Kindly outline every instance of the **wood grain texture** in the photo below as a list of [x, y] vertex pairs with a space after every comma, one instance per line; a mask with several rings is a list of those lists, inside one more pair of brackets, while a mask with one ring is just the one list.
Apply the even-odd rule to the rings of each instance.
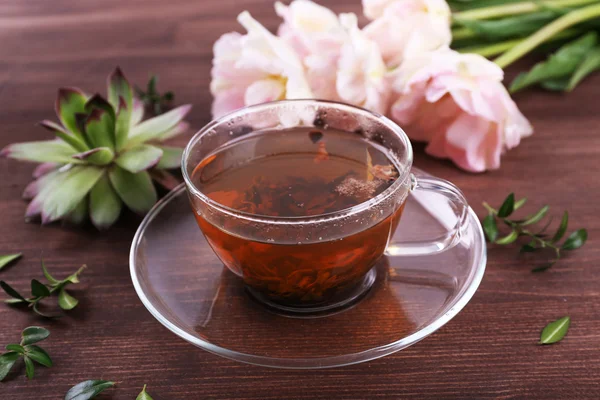
[[[486, 276], [472, 301], [453, 321], [419, 344], [383, 359], [349, 367], [316, 371], [276, 370], [236, 363], [194, 348], [162, 327], [145, 309], [133, 290], [128, 269], [128, 250], [139, 219], [129, 215], [107, 234], [88, 229], [63, 229], [58, 226], [43, 227], [22, 222], [25, 205], [20, 196], [31, 175], [34, 166], [12, 160], [0, 159], [0, 253], [24, 252], [24, 259], [0, 272], [0, 277], [23, 289], [39, 274], [39, 256], [43, 254], [50, 269], [60, 276], [74, 271], [83, 262], [89, 266], [82, 278], [87, 291], [78, 293], [82, 304], [62, 320], [50, 322], [0, 304], [0, 343], [16, 342], [23, 327], [35, 324], [49, 327], [53, 334], [44, 344], [56, 363], [52, 369], [38, 368], [35, 380], [27, 381], [21, 371], [0, 384], [0, 400], [59, 400], [74, 383], [94, 377], [119, 381], [118, 388], [106, 393], [105, 399], [134, 399], [145, 382], [154, 399], [242, 399], [511, 398], [600, 399], [600, 272], [600, 215], [598, 206], [600, 170], [600, 75], [594, 75], [571, 94], [564, 96], [533, 90], [518, 95], [516, 101], [537, 129], [535, 134], [503, 157], [501, 170], [475, 175], [462, 172], [447, 162], [426, 157], [421, 144], [416, 146], [416, 166], [459, 185], [477, 212], [483, 214], [482, 200], [498, 204], [509, 191], [531, 198], [534, 205], [549, 203], [556, 214], [568, 208], [572, 227], [588, 227], [589, 243], [542, 275], [529, 273], [536, 261], [518, 255], [516, 249], [490, 248]], [[223, 32], [238, 29], [234, 16], [246, 8], [272, 29], [278, 24], [270, 0], [102, 0], [19, 0], [2, 0], [0, 6], [0, 148], [12, 142], [47, 138], [47, 132], [33, 124], [44, 118], [54, 119], [53, 106], [57, 86], [75, 86], [104, 93], [105, 77], [118, 63], [134, 83], [143, 84], [151, 72], [160, 74], [162, 88], [175, 91], [177, 103], [195, 104], [189, 120], [196, 129], [209, 121], [211, 99], [208, 89], [212, 44]], [[543, 325], [567, 314], [573, 319], [568, 336], [560, 344], [545, 347], [535, 346]], [[322, 1], [337, 11], [359, 11], [359, 0]]]

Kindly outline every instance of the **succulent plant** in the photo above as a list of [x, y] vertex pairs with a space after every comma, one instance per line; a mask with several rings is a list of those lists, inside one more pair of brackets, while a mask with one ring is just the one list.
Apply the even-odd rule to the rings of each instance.
[[132, 88], [120, 69], [116, 69], [108, 78], [108, 101], [97, 94], [90, 97], [77, 88], [59, 88], [55, 109], [61, 124], [46, 120], [39, 124], [56, 135], [56, 139], [12, 144], [3, 149], [0, 154], [11, 158], [41, 163], [34, 171], [34, 180], [24, 189], [23, 198], [30, 200], [25, 216], [27, 220], [40, 216], [43, 225], [60, 219], [76, 223], [84, 222], [88, 216], [98, 229], [108, 228], [117, 220], [124, 205], [136, 213], [145, 214], [157, 201], [157, 194], [152, 179], [163, 183], [174, 178], [164, 170], [179, 167], [182, 149], [157, 144], [187, 130], [187, 123], [182, 121], [190, 109], [191, 105], [184, 105], [156, 117], [143, 121], [144, 106], [140, 100], [135, 98]]

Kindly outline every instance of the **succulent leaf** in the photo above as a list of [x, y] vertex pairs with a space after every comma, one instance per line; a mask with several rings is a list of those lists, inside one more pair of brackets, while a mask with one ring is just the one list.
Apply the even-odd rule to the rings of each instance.
[[23, 192], [22, 197], [27, 200], [35, 198], [40, 192], [45, 187], [53, 182], [56, 177], [62, 173], [58, 170], [54, 170], [29, 183], [26, 187]]
[[172, 169], [180, 167], [183, 150], [182, 148], [166, 146], [156, 146], [162, 150], [162, 156], [156, 167], [160, 169]]
[[54, 133], [57, 137], [61, 139], [67, 143], [76, 150], [81, 152], [87, 150], [88, 148], [87, 144], [78, 137], [73, 135], [68, 132], [61, 126], [52, 121], [44, 120], [39, 123], [39, 125]]
[[189, 125], [186, 121], [182, 121], [177, 124], [177, 125], [161, 134], [153, 140], [160, 141], [165, 141], [169, 139], [173, 138], [189, 130]]
[[32, 173], [33, 178], [39, 178], [51, 172], [56, 169], [60, 166], [60, 164], [48, 162], [40, 164], [34, 169], [33, 175]]
[[34, 162], [77, 163], [82, 163], [82, 161], [73, 159], [72, 156], [76, 154], [76, 150], [66, 143], [60, 140], [50, 140], [48, 141], [37, 141], [11, 144], [3, 149], [0, 153], [0, 155], [22, 160]]
[[39, 216], [41, 214], [44, 201], [47, 196], [53, 191], [58, 189], [62, 183], [69, 175], [70, 169], [66, 170], [58, 169], [55, 173], [49, 174], [40, 179], [37, 188], [31, 188], [33, 189], [26, 188], [26, 192], [24, 192], [24, 197], [27, 193], [29, 189], [33, 195], [35, 192], [35, 196], [26, 209], [25, 218], [27, 219]]
[[83, 134], [80, 129], [76, 118], [76, 114], [85, 112], [85, 104], [87, 100], [87, 96], [80, 90], [76, 88], [60, 88], [58, 94], [55, 107], [58, 118], [67, 129], [69, 131], [73, 133], [81, 142], [86, 143]]
[[118, 218], [122, 208], [122, 202], [121, 200], [111, 185], [108, 177], [105, 173], [92, 189], [90, 193], [90, 216], [93, 224], [99, 229], [108, 229]]
[[150, 145], [144, 144], [132, 148], [123, 153], [117, 158], [115, 159], [115, 163], [124, 169], [134, 174], [148, 169], [156, 165], [161, 159], [163, 152], [160, 148]]
[[99, 108], [94, 108], [88, 116], [85, 122], [85, 133], [88, 140], [92, 145], [94, 147], [107, 147], [111, 149], [115, 149], [114, 136], [115, 123], [114, 118], [108, 111]]
[[99, 94], [96, 94], [87, 101], [85, 105], [85, 109], [86, 113], [90, 113], [97, 109], [102, 110], [109, 114], [114, 121], [115, 115], [115, 110], [111, 104]]
[[127, 206], [128, 208], [137, 213], [143, 214], [149, 211], [155, 203], [157, 199], [157, 195], [149, 174], [145, 171], [134, 174], [114, 164], [109, 171], [109, 178], [112, 185], [119, 196]]
[[104, 165], [108, 165], [114, 158], [114, 153], [110, 148], [106, 147], [98, 147], [91, 150], [81, 153], [74, 155], [73, 158], [85, 161], [92, 164], [101, 166]]
[[122, 150], [127, 140], [128, 135], [130, 130], [131, 110], [127, 108], [127, 106], [123, 98], [121, 96], [120, 100], [119, 107], [116, 118], [115, 131], [115, 146], [118, 151]]
[[86, 220], [88, 213], [88, 202], [87, 198], [82, 199], [70, 213], [66, 215], [65, 219], [69, 222], [75, 225], [82, 224]]
[[130, 128], [138, 124], [142, 121], [144, 114], [144, 104], [139, 98], [135, 97], [133, 100], [133, 107], [131, 115]]
[[116, 111], [120, 108], [120, 98], [123, 98], [124, 101], [128, 110], [132, 110], [133, 106], [133, 91], [128, 81], [125, 77], [121, 69], [118, 66], [109, 77], [108, 80], [108, 101]]
[[172, 129], [178, 124], [179, 124], [191, 109], [191, 105], [183, 105], [159, 116], [147, 120], [132, 128], [127, 145], [128, 148], [148, 141], [157, 139], [163, 134]]
[[[91, 166], [75, 166], [66, 172], [67, 176], [60, 184], [60, 189], [53, 190], [44, 197], [41, 211], [42, 217], [42, 223], [49, 223], [61, 218], [72, 212], [75, 208], [84, 198], [100, 178], [103, 173], [103, 169]], [[33, 200], [35, 201], [45, 191], [43, 191]]]

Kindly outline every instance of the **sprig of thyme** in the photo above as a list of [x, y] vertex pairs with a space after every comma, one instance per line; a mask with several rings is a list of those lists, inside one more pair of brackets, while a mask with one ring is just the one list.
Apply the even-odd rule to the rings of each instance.
[[[563, 251], [575, 250], [584, 245], [587, 239], [587, 229], [580, 229], [572, 233], [561, 245], [559, 241], [564, 237], [568, 227], [568, 211], [564, 212], [561, 222], [556, 232], [551, 237], [545, 233], [552, 222], [552, 218], [540, 229], [534, 232], [532, 227], [541, 222], [549, 212], [550, 207], [546, 205], [534, 213], [529, 215], [522, 219], [508, 219], [512, 214], [526, 203], [526, 197], [515, 202], [515, 197], [512, 192], [504, 201], [498, 210], [486, 203], [482, 203], [489, 213], [482, 221], [483, 228], [489, 242], [501, 245], [511, 244], [521, 237], [528, 237], [531, 241], [521, 246], [521, 252], [534, 252], [544, 249], [551, 249], [556, 257], [550, 263], [534, 269], [533, 272], [540, 272], [546, 270], [555, 264], [561, 257]], [[510, 228], [510, 232], [500, 238], [497, 221], [501, 221]]]

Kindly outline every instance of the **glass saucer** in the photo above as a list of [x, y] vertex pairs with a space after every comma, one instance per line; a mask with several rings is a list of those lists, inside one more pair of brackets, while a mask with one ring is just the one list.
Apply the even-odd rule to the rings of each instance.
[[[130, 267], [133, 284], [142, 302], [154, 317], [178, 336], [205, 350], [235, 360], [264, 366], [284, 368], [323, 368], [347, 365], [379, 358], [407, 347], [421, 340], [441, 327], [456, 315], [473, 296], [482, 279], [486, 263], [486, 249], [482, 228], [472, 209], [457, 245], [440, 253], [424, 256], [384, 256], [376, 266], [375, 282], [369, 291], [349, 308], [312, 318], [303, 318], [280, 315], [256, 302], [246, 291], [241, 279], [226, 269], [214, 254], [198, 228], [182, 184], [163, 199], [147, 215], [135, 235], [130, 252]], [[443, 196], [429, 193], [413, 193], [408, 199], [404, 214], [393, 240], [398, 242], [420, 240], [436, 237], [455, 225], [456, 219], [452, 206]], [[426, 173], [413, 169], [417, 179]]]

